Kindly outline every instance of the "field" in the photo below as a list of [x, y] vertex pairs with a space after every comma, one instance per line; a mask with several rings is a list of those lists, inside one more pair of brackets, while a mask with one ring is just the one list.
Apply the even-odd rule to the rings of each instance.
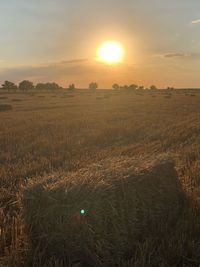
[[[200, 92], [180, 91], [176, 90], [169, 92], [162, 90], [139, 92], [131, 92], [98, 90], [94, 92], [81, 90], [73, 93], [61, 91], [53, 93], [0, 93], [0, 266], [4, 267], [21, 266], [127, 266], [163, 266], [200, 266]], [[47, 236], [43, 245], [37, 243], [37, 236], [43, 232], [34, 228], [36, 224], [44, 226], [52, 202], [45, 202], [40, 196], [52, 190], [48, 184], [53, 174], [57, 188], [66, 187], [66, 176], [69, 182], [74, 183], [73, 188], [87, 185], [87, 177], [91, 175], [93, 179], [92, 185], [88, 187], [85, 194], [90, 194], [91, 188], [95, 187], [95, 178], [99, 184], [99, 175], [108, 177], [112, 184], [112, 175], [114, 181], [118, 175], [124, 176], [128, 171], [132, 172], [131, 166], [139, 166], [144, 169], [149, 159], [153, 160], [165, 157], [174, 161], [177, 178], [184, 195], [184, 201], [180, 195], [181, 211], [176, 214], [172, 212], [175, 195], [166, 188], [162, 188], [163, 196], [167, 192], [164, 199], [161, 194], [156, 196], [156, 201], [167, 205], [170, 220], [159, 220], [154, 228], [144, 228], [143, 234], [134, 238], [122, 244], [120, 236], [114, 238], [111, 233], [109, 237], [109, 246], [105, 245], [103, 237], [99, 240], [97, 256], [92, 249], [86, 253], [89, 260], [82, 259], [73, 263], [68, 254], [59, 250], [59, 238], [54, 242], [53, 236]], [[101, 210], [100, 216], [108, 218], [114, 228], [115, 213], [113, 209], [109, 216], [106, 210]], [[26, 197], [30, 192], [34, 192], [40, 201], [33, 205]], [[62, 209], [63, 198], [55, 210], [54, 222], [60, 224], [56, 219]], [[159, 175], [159, 179], [165, 179], [167, 172], [166, 167]], [[116, 246], [128, 250], [128, 254], [121, 255]], [[100, 190], [100, 202], [106, 190], [106, 183]], [[71, 238], [69, 244], [76, 234], [77, 228], [71, 227]], [[41, 204], [44, 209], [44, 218], [41, 212], [35, 212]], [[76, 182], [87, 173], [83, 184]], [[156, 185], [148, 184], [149, 188], [156, 192]], [[131, 206], [127, 204], [123, 210], [128, 213]], [[175, 175], [173, 169], [169, 166], [169, 175]], [[90, 245], [97, 245], [91, 236]], [[52, 243], [51, 249], [41, 249]], [[78, 200], [80, 191], [75, 191]], [[95, 194], [90, 198], [95, 202]], [[149, 189], [145, 196], [151, 193]], [[105, 246], [108, 252], [104, 254]], [[41, 188], [46, 191], [41, 193]], [[81, 226], [77, 231], [82, 231]], [[63, 236], [67, 229], [63, 230]]]

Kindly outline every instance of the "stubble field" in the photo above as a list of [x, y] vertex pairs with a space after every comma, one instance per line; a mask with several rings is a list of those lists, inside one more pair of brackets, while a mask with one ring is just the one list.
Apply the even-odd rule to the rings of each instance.
[[[104, 91], [90, 92], [85, 90], [72, 93], [67, 92], [47, 93], [0, 93], [0, 266], [125, 266], [199, 266], [200, 262], [200, 93], [175, 90], [171, 92], [164, 91], [132, 92]], [[122, 225], [118, 220], [121, 216], [115, 212], [116, 207], [112, 205], [112, 213], [106, 210], [107, 206], [98, 213], [99, 218], [104, 215], [104, 224], [98, 225], [98, 229], [104, 238], [98, 239], [96, 235], [94, 239], [87, 240], [80, 247], [85, 250], [83, 254], [78, 250], [78, 257], [68, 253], [66, 247], [60, 251], [60, 247], [66, 244], [66, 240], [60, 242], [60, 237], [52, 238], [53, 234], [51, 229], [52, 236], [46, 236], [42, 241], [38, 239], [42, 232], [48, 233], [50, 226], [45, 228], [51, 212], [47, 213], [53, 202], [44, 203], [43, 194], [48, 190], [47, 198], [54, 196], [59, 199], [58, 193], [68, 183], [72, 183], [68, 178], [73, 179], [73, 188], [81, 188], [73, 193], [77, 196], [70, 207], [77, 203], [82, 185], [87, 187], [87, 177], [91, 176], [93, 183], [86, 190], [86, 197], [95, 185], [95, 178], [98, 184], [100, 180], [99, 175], [108, 177], [112, 188], [112, 175], [114, 181], [118, 175], [127, 178], [127, 171], [134, 172], [134, 164], [142, 168], [149, 159], [153, 160], [165, 157], [174, 161], [175, 169], [184, 200], [180, 196], [181, 211], [177, 213], [172, 212], [173, 202], [166, 212], [168, 217], [173, 217], [173, 222], [162, 221], [159, 217], [157, 224], [158, 228], [145, 228], [140, 235], [127, 241], [120, 233], [118, 237], [116, 233], [133, 224], [128, 222]], [[69, 244], [77, 232], [84, 231], [83, 223], [87, 228], [92, 225], [91, 233], [95, 232], [95, 222], [87, 218], [87, 211], [82, 224], [82, 217], [77, 219], [79, 224], [78, 228], [71, 228]], [[57, 213], [50, 223], [59, 224], [59, 212], [64, 208], [60, 206], [65, 202], [63, 197], [56, 207]], [[166, 203], [174, 197], [174, 191], [171, 196], [168, 190], [165, 198], [155, 196], [156, 201]], [[110, 195], [104, 195], [105, 184], [99, 186], [100, 198], [97, 208], [101, 207], [101, 199]], [[103, 227], [107, 226], [106, 218], [109, 218], [110, 230], [113, 234], [104, 233]], [[164, 179], [168, 168], [163, 168], [159, 174], [159, 179]], [[133, 207], [127, 203], [119, 209], [126, 210], [128, 214]], [[54, 189], [48, 188], [52, 175], [56, 185]], [[34, 211], [44, 206], [44, 216]], [[33, 191], [38, 201], [31, 203]], [[62, 221], [63, 235], [67, 232], [67, 228]], [[115, 219], [120, 228], [114, 232]], [[95, 192], [89, 199], [95, 203]], [[119, 251], [115, 247], [116, 241], [119, 245]], [[42, 225], [39, 230], [34, 224]], [[84, 181], [76, 182], [84, 176]], [[151, 189], [156, 192], [156, 184]], [[26, 197], [31, 191], [31, 199]], [[143, 190], [141, 185], [137, 190]], [[144, 196], [150, 194], [145, 191]], [[66, 176], [68, 181], [63, 182]], [[152, 183], [148, 182], [149, 189]], [[169, 173], [174, 173], [170, 168]]]

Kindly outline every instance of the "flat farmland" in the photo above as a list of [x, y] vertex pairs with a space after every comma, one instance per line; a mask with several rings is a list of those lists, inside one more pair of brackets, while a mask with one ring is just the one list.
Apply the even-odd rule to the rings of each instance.
[[[43, 223], [43, 219], [38, 219], [35, 213], [26, 215], [26, 191], [33, 187], [35, 191], [36, 185], [48, 177], [55, 176], [59, 188], [59, 176], [76, 178], [82, 175], [82, 170], [95, 179], [98, 174], [98, 169], [90, 166], [100, 166], [99, 174], [111, 178], [113, 171], [116, 175], [124, 175], [127, 163], [127, 171], [136, 160], [139, 166], [144, 166], [149, 159], [170, 158], [174, 163], [177, 179], [184, 194], [184, 203], [180, 213], [176, 215], [173, 224], [161, 222], [161, 231], [152, 235], [145, 230], [142, 237], [136, 237], [137, 241], [123, 243], [123, 249], [129, 252], [122, 254], [115, 251], [113, 237], [109, 237], [110, 245], [106, 247], [102, 238], [97, 248], [86, 253], [88, 260], [79, 259], [76, 266], [199, 266], [200, 262], [200, 214], [199, 210], [200, 190], [200, 92], [181, 91], [175, 90], [171, 92], [164, 90], [129, 92], [105, 90], [92, 92], [86, 90], [71, 92], [62, 91], [51, 93], [0, 93], [0, 265], [5, 266], [73, 266], [73, 260], [69, 260], [69, 254], [65, 255], [58, 250], [38, 251], [37, 234], [32, 235], [30, 217], [32, 222]], [[106, 248], [113, 246], [113, 250], [119, 257], [111, 258], [112, 253], [105, 256], [102, 251]], [[123, 162], [122, 167], [123, 171], [120, 170], [120, 162]], [[44, 188], [49, 183], [45, 180]], [[59, 224], [55, 217], [54, 224]], [[56, 240], [55, 247], [60, 246]], [[44, 214], [49, 210], [47, 205]], [[28, 209], [34, 209], [31, 204]], [[124, 210], [129, 208], [124, 206]]]

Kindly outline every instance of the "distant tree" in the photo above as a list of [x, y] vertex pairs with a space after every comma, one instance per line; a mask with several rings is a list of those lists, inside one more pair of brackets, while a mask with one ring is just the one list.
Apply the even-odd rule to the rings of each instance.
[[75, 85], [74, 84], [70, 84], [68, 88], [68, 90], [73, 92], [75, 89]]
[[38, 83], [35, 87], [35, 88], [37, 91], [41, 91], [46, 90], [46, 84], [44, 83]]
[[140, 86], [139, 85], [138, 90], [144, 90], [144, 86]]
[[115, 84], [112, 85], [112, 88], [115, 90], [119, 90], [120, 88], [120, 86], [119, 85], [115, 83]]
[[19, 83], [19, 90], [22, 90], [20, 91], [26, 92], [34, 89], [34, 87], [33, 83], [27, 80], [25, 80]]
[[17, 85], [16, 85], [12, 82], [6, 80], [4, 83], [3, 85], [2, 83], [2, 89], [5, 90], [10, 91], [11, 90], [16, 91], [17, 89]]
[[137, 85], [133, 84], [132, 83], [129, 87], [130, 90], [135, 90], [139, 87]]
[[54, 83], [38, 83], [35, 88], [36, 90], [41, 91], [53, 91], [57, 90], [61, 88], [58, 84]]
[[60, 88], [58, 84], [54, 83], [46, 83], [45, 86], [46, 86], [46, 90], [49, 91], [54, 91], [59, 89]]
[[167, 87], [166, 90], [174, 90], [174, 87]]
[[89, 84], [89, 89], [93, 91], [96, 91], [97, 87], [98, 89], [98, 84], [95, 82], [93, 82]]
[[125, 86], [120, 86], [120, 89], [127, 90], [129, 89], [129, 86], [127, 85], [123, 85]]
[[157, 87], [155, 85], [151, 85], [153, 86], [150, 86], [150, 90], [157, 90]]

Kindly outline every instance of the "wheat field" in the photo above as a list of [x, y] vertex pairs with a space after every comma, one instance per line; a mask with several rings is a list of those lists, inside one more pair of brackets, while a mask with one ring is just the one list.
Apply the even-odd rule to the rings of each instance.
[[[162, 266], [200, 266], [200, 92], [191, 92], [187, 90], [174, 90], [170, 92], [163, 90], [135, 92], [100, 90], [93, 92], [81, 90], [72, 93], [63, 91], [52, 93], [0, 93], [0, 267], [39, 266], [92, 266]], [[79, 202], [87, 204], [86, 197], [98, 212], [98, 226], [86, 213], [83, 224], [78, 215], [79, 224], [78, 229], [74, 223], [59, 222], [65, 215], [65, 198], [62, 191], [69, 187], [72, 193], [69, 215]], [[130, 174], [145, 178], [139, 184], [130, 182], [123, 190], [124, 198], [119, 193], [119, 199], [115, 190], [122, 190], [115, 185], [117, 179], [125, 178], [129, 181]], [[173, 166], [167, 163], [159, 170], [159, 164], [149, 168], [147, 163], [163, 156], [173, 161]], [[85, 245], [80, 242], [85, 229], [82, 225], [92, 226], [90, 234], [83, 238]], [[129, 190], [134, 187], [136, 193], [141, 192], [142, 199], [134, 205], [138, 198], [132, 198], [133, 192]], [[134, 218], [140, 218], [138, 223], [133, 225], [133, 218], [128, 215], [131, 209], [135, 212]], [[165, 213], [157, 213], [157, 203], [163, 207]], [[173, 209], [179, 201], [181, 209]], [[60, 242], [66, 234], [68, 242]], [[82, 244], [78, 251], [77, 242]], [[148, 214], [148, 220], [143, 223]], [[141, 230], [135, 232], [132, 228]], [[76, 209], [82, 208], [81, 204]], [[81, 255], [80, 250], [85, 252]]]

